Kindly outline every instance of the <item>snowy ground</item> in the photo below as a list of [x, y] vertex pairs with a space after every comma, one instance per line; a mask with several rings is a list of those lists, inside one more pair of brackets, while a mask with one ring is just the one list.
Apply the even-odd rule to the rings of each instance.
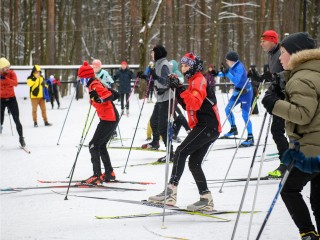
[[[162, 230], [162, 217], [155, 217], [128, 219], [96, 220], [95, 215], [111, 216], [155, 212], [162, 212], [162, 209], [119, 202], [81, 198], [69, 196], [65, 201], [64, 196], [54, 193], [49, 189], [36, 189], [13, 193], [1, 191], [1, 222], [0, 235], [2, 240], [31, 239], [43, 240], [54, 239], [96, 239], [161, 239], [165, 237], [176, 239], [215, 239], [219, 240], [230, 239], [237, 214], [218, 215], [233, 220], [229, 222], [222, 222], [209, 218], [184, 214], [165, 217], [164, 224], [167, 228]], [[31, 155], [19, 149], [18, 136], [14, 127], [12, 137], [8, 115], [6, 115], [3, 132], [0, 138], [1, 163], [0, 188], [15, 187], [44, 186], [51, 185], [38, 183], [37, 180], [66, 180], [74, 162], [89, 106], [87, 98], [73, 102], [58, 147], [57, 142], [72, 96], [61, 99], [63, 110], [51, 109], [51, 104], [47, 104], [48, 119], [54, 126], [45, 128], [38, 110], [38, 128], [33, 127], [30, 100], [18, 99], [20, 110], [20, 117], [24, 130], [25, 139]], [[121, 180], [152, 181], [154, 185], [140, 185], [113, 183], [112, 186], [146, 189], [139, 192], [127, 191], [123, 192], [92, 189], [70, 189], [70, 195], [75, 194], [122, 199], [143, 200], [162, 191], [164, 187], [165, 165], [128, 166], [124, 174], [123, 170], [128, 154], [128, 150], [109, 149], [110, 154], [117, 178]], [[298, 232], [281, 199], [279, 198], [261, 238], [282, 240], [300, 239]], [[213, 150], [235, 145], [234, 140], [217, 140], [203, 166], [207, 179], [224, 178], [235, 150]], [[208, 184], [214, 198], [215, 208], [219, 210], [238, 210], [245, 183], [225, 183], [222, 194], [218, 192], [222, 184]], [[278, 181], [263, 181], [260, 185], [255, 209], [262, 212], [254, 214], [250, 240], [255, 238], [278, 187]], [[143, 101], [134, 95], [130, 102], [130, 117], [123, 116], [119, 125], [124, 146], [130, 146]], [[178, 199], [177, 206], [184, 207], [198, 200], [199, 196], [190, 171], [186, 168], [178, 189]], [[238, 150], [230, 171], [228, 177], [247, 177], [255, 147]], [[84, 179], [92, 175], [92, 167], [87, 146], [82, 148], [78, 159], [73, 179]], [[147, 122], [153, 108], [153, 103], [145, 103], [133, 146], [140, 146], [145, 142]], [[127, 165], [149, 162], [153, 162], [165, 153], [132, 150]], [[238, 226], [235, 239], [247, 239], [248, 226], [250, 214], [242, 214]], [[249, 184], [243, 210], [251, 210], [255, 188], [255, 181]], [[264, 113], [260, 105], [260, 115], [252, 117], [255, 139], [257, 141]], [[279, 162], [271, 159], [263, 164], [262, 177], [277, 167]], [[222, 123], [225, 118], [224, 109], [227, 99], [226, 94], [217, 93]], [[237, 125], [241, 133], [244, 126], [241, 116], [240, 108], [235, 108]], [[269, 134], [266, 153], [276, 153], [276, 148]], [[98, 121], [97, 117], [93, 123], [85, 143], [90, 140]], [[258, 157], [254, 166], [252, 176], [257, 176], [260, 162]], [[121, 142], [112, 142], [110, 146], [121, 146]], [[309, 185], [304, 192], [305, 197], [309, 197]], [[229, 130], [228, 122], [224, 127], [223, 134]], [[53, 189], [65, 194], [67, 189]], [[260, 141], [264, 144], [265, 130]], [[184, 128], [179, 136], [186, 136]], [[262, 153], [262, 147], [258, 148], [258, 155]]]

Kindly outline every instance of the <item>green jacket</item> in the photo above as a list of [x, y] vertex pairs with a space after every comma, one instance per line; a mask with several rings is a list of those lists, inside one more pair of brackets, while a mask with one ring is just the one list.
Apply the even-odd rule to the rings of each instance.
[[313, 49], [311, 50], [304, 50], [292, 55], [288, 64], [289, 71], [285, 71], [284, 75], [286, 83], [285, 90], [286, 97], [285, 100], [279, 100], [276, 102], [272, 113], [286, 120], [286, 132], [290, 140], [298, 140], [300, 144], [300, 149], [307, 157], [320, 155], [320, 106], [319, 102], [320, 96], [320, 49]]

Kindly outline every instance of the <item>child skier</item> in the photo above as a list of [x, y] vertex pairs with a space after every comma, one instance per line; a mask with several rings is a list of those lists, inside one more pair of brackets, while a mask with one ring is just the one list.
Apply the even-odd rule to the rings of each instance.
[[[119, 95], [116, 91], [104, 87], [102, 83], [97, 79], [95, 77], [94, 69], [85, 61], [78, 71], [78, 76], [81, 80], [88, 88], [90, 96], [90, 102], [96, 110], [100, 120], [92, 139], [89, 143], [89, 149], [91, 156], [91, 161], [93, 165], [93, 176], [81, 182], [85, 184], [99, 184], [105, 181], [115, 180], [115, 174], [113, 170], [108, 152], [106, 146], [118, 124], [119, 120], [119, 115], [112, 101], [118, 99]], [[100, 156], [104, 165], [105, 173], [101, 174]]]
[[208, 188], [206, 178], [202, 169], [201, 164], [205, 155], [210, 145], [219, 137], [221, 130], [220, 120], [216, 103], [216, 98], [214, 92], [209, 97], [206, 90], [207, 82], [201, 72], [203, 69], [203, 64], [201, 59], [192, 53], [187, 53], [181, 60], [182, 68], [182, 72], [187, 80], [189, 81], [189, 85], [187, 89], [180, 83], [178, 77], [169, 77], [167, 81], [170, 88], [176, 88], [176, 96], [180, 105], [187, 111], [188, 115], [189, 125], [192, 130], [176, 150], [174, 156], [171, 176], [167, 188], [167, 194], [165, 197], [165, 191], [155, 196], [148, 197], [150, 202], [161, 203], [172, 205], [176, 205], [177, 195], [177, 187], [184, 170], [186, 159], [189, 155], [189, 168], [196, 182], [201, 199], [193, 204], [187, 206], [187, 209], [193, 211], [213, 211], [213, 201], [211, 193]]

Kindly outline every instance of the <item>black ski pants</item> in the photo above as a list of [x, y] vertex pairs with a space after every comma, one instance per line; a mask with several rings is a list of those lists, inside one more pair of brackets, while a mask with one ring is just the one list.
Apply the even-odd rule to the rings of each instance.
[[159, 141], [161, 135], [163, 141], [166, 146], [167, 142], [167, 135], [168, 119], [168, 115], [169, 99], [168, 101], [160, 102], [156, 102], [150, 119], [150, 123], [152, 130], [153, 137], [153, 141]]
[[0, 114], [1, 120], [1, 125], [3, 125], [4, 119], [5, 108], [7, 107], [11, 114], [16, 125], [16, 129], [20, 137], [23, 137], [23, 129], [21, 123], [19, 119], [19, 109], [16, 97], [12, 97], [12, 98], [1, 99], [1, 110]]
[[282, 190], [281, 195], [282, 198], [293, 220], [301, 233], [304, 232], [315, 231], [315, 227], [312, 223], [309, 211], [301, 193], [302, 190], [307, 183], [310, 182], [310, 202], [313, 213], [315, 217], [318, 233], [320, 230], [320, 173], [310, 174], [304, 173], [297, 169], [298, 168], [293, 168]]
[[94, 175], [100, 176], [101, 174], [101, 168], [100, 157], [102, 161], [106, 172], [112, 172], [113, 170], [110, 159], [107, 149], [107, 143], [110, 139], [118, 124], [119, 119], [117, 115], [117, 121], [112, 122], [108, 121], [100, 120], [93, 137], [89, 144], [89, 149], [91, 156], [91, 161], [93, 165], [93, 171]]
[[206, 178], [202, 169], [202, 163], [203, 159], [207, 152], [211, 144], [219, 137], [220, 133], [215, 130], [210, 128], [206, 126], [202, 126], [196, 125], [191, 131], [185, 139], [177, 148], [174, 155], [173, 165], [172, 170], [171, 177], [169, 183], [177, 186], [182, 175], [184, 170], [187, 157], [189, 156], [189, 168], [192, 174], [198, 188], [200, 194], [210, 191], [208, 189]]
[[282, 157], [284, 153], [289, 147], [288, 139], [286, 138], [285, 133], [285, 120], [275, 115], [273, 115], [273, 117], [271, 127], [271, 132], [273, 137], [274, 143], [275, 141], [279, 154], [279, 159], [282, 159]]
[[[120, 96], [121, 106], [121, 110], [124, 110], [124, 108], [129, 109], [129, 99], [130, 93], [121, 93]], [[126, 100], [125, 104], [124, 102], [124, 96]]]

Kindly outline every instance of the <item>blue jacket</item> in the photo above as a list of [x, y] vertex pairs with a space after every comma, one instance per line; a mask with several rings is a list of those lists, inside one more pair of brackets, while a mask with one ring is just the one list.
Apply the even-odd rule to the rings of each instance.
[[[234, 84], [236, 90], [240, 91], [243, 87], [245, 84], [247, 80], [247, 75], [246, 70], [243, 64], [239, 61], [238, 61], [230, 68], [229, 69], [228, 73], [226, 73], [226, 77], [228, 77]], [[251, 83], [249, 80], [244, 88], [248, 91], [252, 89]]]
[[115, 75], [113, 78], [116, 82], [117, 79], [119, 79], [119, 84], [118, 91], [120, 94], [129, 93], [131, 92], [131, 79], [135, 78], [134, 77], [134, 75], [132, 71], [127, 68], [124, 70], [120, 69]]

